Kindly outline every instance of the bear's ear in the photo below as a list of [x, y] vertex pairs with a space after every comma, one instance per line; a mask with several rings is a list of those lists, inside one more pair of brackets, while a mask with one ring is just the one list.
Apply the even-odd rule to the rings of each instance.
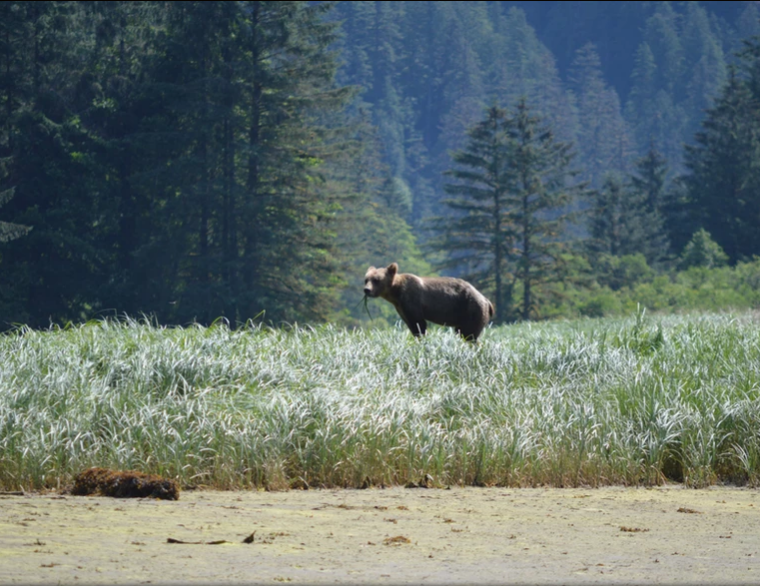
[[387, 267], [387, 274], [389, 274], [392, 278], [398, 271], [398, 267], [397, 263], [394, 262]]

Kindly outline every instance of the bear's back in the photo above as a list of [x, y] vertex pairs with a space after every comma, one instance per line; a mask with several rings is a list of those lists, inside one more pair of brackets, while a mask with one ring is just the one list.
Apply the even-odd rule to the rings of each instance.
[[463, 327], [474, 323], [488, 322], [488, 303], [485, 297], [470, 284], [463, 280], [450, 277], [432, 277], [430, 278], [419, 278], [423, 292], [421, 296], [425, 318], [436, 324]]

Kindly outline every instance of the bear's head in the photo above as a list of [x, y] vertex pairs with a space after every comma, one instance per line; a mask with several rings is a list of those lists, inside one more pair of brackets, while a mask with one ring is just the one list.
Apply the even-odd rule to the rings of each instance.
[[398, 265], [394, 262], [386, 268], [376, 268], [373, 266], [368, 269], [365, 275], [364, 286], [364, 294], [369, 297], [383, 297], [389, 291], [398, 270]]

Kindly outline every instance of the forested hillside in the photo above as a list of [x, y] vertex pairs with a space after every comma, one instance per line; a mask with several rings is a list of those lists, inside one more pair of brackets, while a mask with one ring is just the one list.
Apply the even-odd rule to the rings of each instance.
[[463, 146], [466, 129], [481, 119], [483, 108], [493, 102], [511, 106], [522, 94], [562, 139], [575, 142], [579, 156], [576, 163], [595, 188], [601, 186], [605, 172], [631, 170], [634, 159], [645, 155], [651, 144], [666, 158], [672, 175], [683, 170], [683, 143], [691, 143], [707, 108], [727, 78], [727, 68], [744, 39], [760, 33], [760, 11], [756, 2], [340, 2], [336, 14], [344, 23], [343, 66], [339, 79], [362, 87], [361, 100], [372, 105], [376, 124], [386, 147], [386, 156], [402, 196], [413, 192], [413, 202], [404, 202], [413, 224], [438, 204], [443, 171], [450, 166], [449, 150]]
[[[760, 9], [756, 2], [197, 2], [11, 2], [0, 4], [0, 328], [22, 323], [37, 327], [113, 314], [152, 315], [162, 323], [209, 323], [222, 316], [235, 325], [249, 320], [356, 323], [360, 317], [360, 279], [367, 265], [398, 261], [405, 272], [463, 274], [500, 301], [500, 321], [582, 313], [593, 315], [639, 301], [632, 292], [661, 278], [677, 283], [677, 271], [743, 266], [760, 253], [760, 105]], [[493, 121], [488, 155], [480, 142], [490, 115]], [[381, 316], [393, 315], [390, 307], [376, 308]]]

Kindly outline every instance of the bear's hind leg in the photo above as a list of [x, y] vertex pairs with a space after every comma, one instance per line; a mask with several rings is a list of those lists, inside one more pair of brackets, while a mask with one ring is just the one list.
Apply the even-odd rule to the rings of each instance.
[[457, 327], [456, 330], [465, 340], [469, 342], [476, 343], [481, 333], [484, 328], [481, 324], [477, 323], [475, 324], [476, 320], [472, 319], [465, 325], [461, 327]]
[[464, 330], [458, 330], [459, 334], [467, 341], [473, 343], [477, 343], [477, 339], [481, 333], [480, 331]]

